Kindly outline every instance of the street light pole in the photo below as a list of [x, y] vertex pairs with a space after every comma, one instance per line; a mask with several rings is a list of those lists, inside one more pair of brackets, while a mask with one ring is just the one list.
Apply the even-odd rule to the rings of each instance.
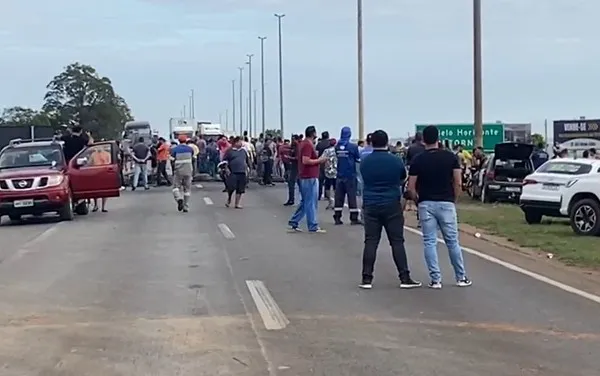
[[235, 129], [236, 119], [236, 105], [235, 84], [235, 80], [231, 80], [232, 96], [232, 121], [233, 129]]
[[474, 130], [475, 146], [483, 146], [483, 114], [482, 81], [482, 48], [481, 25], [481, 0], [473, 0], [473, 54], [474, 96]]
[[[247, 54], [248, 60], [246, 63], [248, 66], [248, 77], [249, 81], [248, 85], [249, 107], [250, 105], [249, 114], [251, 115], [252, 103], [252, 95], [253, 91], [252, 86], [252, 59], [254, 55], [252, 54]], [[252, 128], [253, 130], [252, 121], [252, 117], [253, 116], [249, 116], [248, 123], [248, 133], [249, 137], [252, 137]]]
[[283, 56], [282, 47], [282, 18], [285, 17], [285, 14], [275, 14], [278, 20], [278, 46], [279, 68], [279, 91], [280, 123], [280, 131], [281, 137], [284, 137], [284, 119], [283, 96], [283, 75], [282, 54]]
[[257, 135], [257, 127], [258, 129], [257, 120], [257, 89], [254, 89], [253, 92], [253, 119], [254, 127], [253, 134], [255, 138]]
[[195, 119], [195, 96], [194, 89], [191, 89], [190, 104], [191, 105], [190, 114], [192, 119]]
[[358, 77], [357, 75], [358, 83], [358, 132], [360, 140], [364, 140], [364, 99], [363, 76], [363, 7], [362, 0], [357, 0], [357, 65]]
[[239, 116], [239, 122], [240, 138], [243, 134], [243, 82], [243, 72], [244, 68], [242, 67], [238, 67], [240, 76], [239, 81], [239, 107], [240, 111]]
[[264, 42], [268, 37], [260, 37], [259, 35], [258, 39], [260, 40], [261, 49], [260, 47], [261, 67], [261, 113], [262, 133], [263, 137], [266, 129], [265, 122], [265, 75], [264, 52]]

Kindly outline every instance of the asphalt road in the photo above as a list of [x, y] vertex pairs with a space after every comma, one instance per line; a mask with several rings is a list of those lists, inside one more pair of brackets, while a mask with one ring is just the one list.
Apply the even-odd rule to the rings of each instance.
[[[408, 291], [399, 289], [388, 245], [382, 240], [373, 291], [359, 291], [362, 244], [362, 227], [332, 225], [331, 213], [321, 212], [322, 225], [328, 234], [286, 233], [285, 228], [291, 209], [282, 207], [284, 188], [252, 187], [245, 198], [245, 210], [225, 209], [220, 186], [215, 183], [194, 190], [191, 213], [178, 213], [167, 188], [124, 193], [121, 198], [109, 201], [109, 213], [95, 213], [68, 223], [55, 223], [42, 220], [20, 225], [3, 224], [0, 228], [0, 368], [1, 376], [223, 375], [430, 376], [530, 376], [597, 376], [600, 369], [600, 305], [471, 255], [465, 256], [473, 287], [465, 289], [454, 287], [445, 248], [440, 247], [446, 286], [441, 290], [417, 289]], [[407, 232], [406, 242], [414, 278], [427, 282], [419, 236]]]

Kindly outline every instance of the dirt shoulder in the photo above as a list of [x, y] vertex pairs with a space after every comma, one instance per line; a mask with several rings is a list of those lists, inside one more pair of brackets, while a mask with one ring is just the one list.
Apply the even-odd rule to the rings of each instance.
[[[489, 234], [484, 230], [462, 222], [459, 226], [461, 233], [460, 242], [463, 247], [472, 249], [544, 276], [565, 284], [596, 295], [600, 295], [600, 270], [573, 266], [565, 264], [555, 257], [549, 258], [548, 251], [520, 246], [513, 242], [499, 236]], [[406, 225], [417, 230], [417, 223], [415, 215], [410, 212], [406, 212]], [[475, 237], [476, 233], [480, 233], [480, 237]], [[600, 245], [596, 249], [600, 254]]]

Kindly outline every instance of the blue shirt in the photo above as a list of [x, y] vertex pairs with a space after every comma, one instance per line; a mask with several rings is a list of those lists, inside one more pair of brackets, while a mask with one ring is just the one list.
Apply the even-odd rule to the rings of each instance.
[[404, 182], [407, 176], [405, 165], [402, 160], [393, 155], [387, 150], [374, 149], [370, 154], [365, 156], [360, 165], [360, 170], [363, 182], [363, 205], [382, 205], [395, 204], [401, 201]]

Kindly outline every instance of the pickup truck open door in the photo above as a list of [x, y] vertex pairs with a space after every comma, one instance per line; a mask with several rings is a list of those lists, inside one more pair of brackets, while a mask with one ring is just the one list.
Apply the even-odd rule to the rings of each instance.
[[118, 155], [118, 147], [115, 141], [108, 141], [95, 143], [85, 148], [70, 161], [68, 168], [68, 173], [70, 185], [74, 200], [98, 198], [119, 197], [121, 185], [119, 170]]

